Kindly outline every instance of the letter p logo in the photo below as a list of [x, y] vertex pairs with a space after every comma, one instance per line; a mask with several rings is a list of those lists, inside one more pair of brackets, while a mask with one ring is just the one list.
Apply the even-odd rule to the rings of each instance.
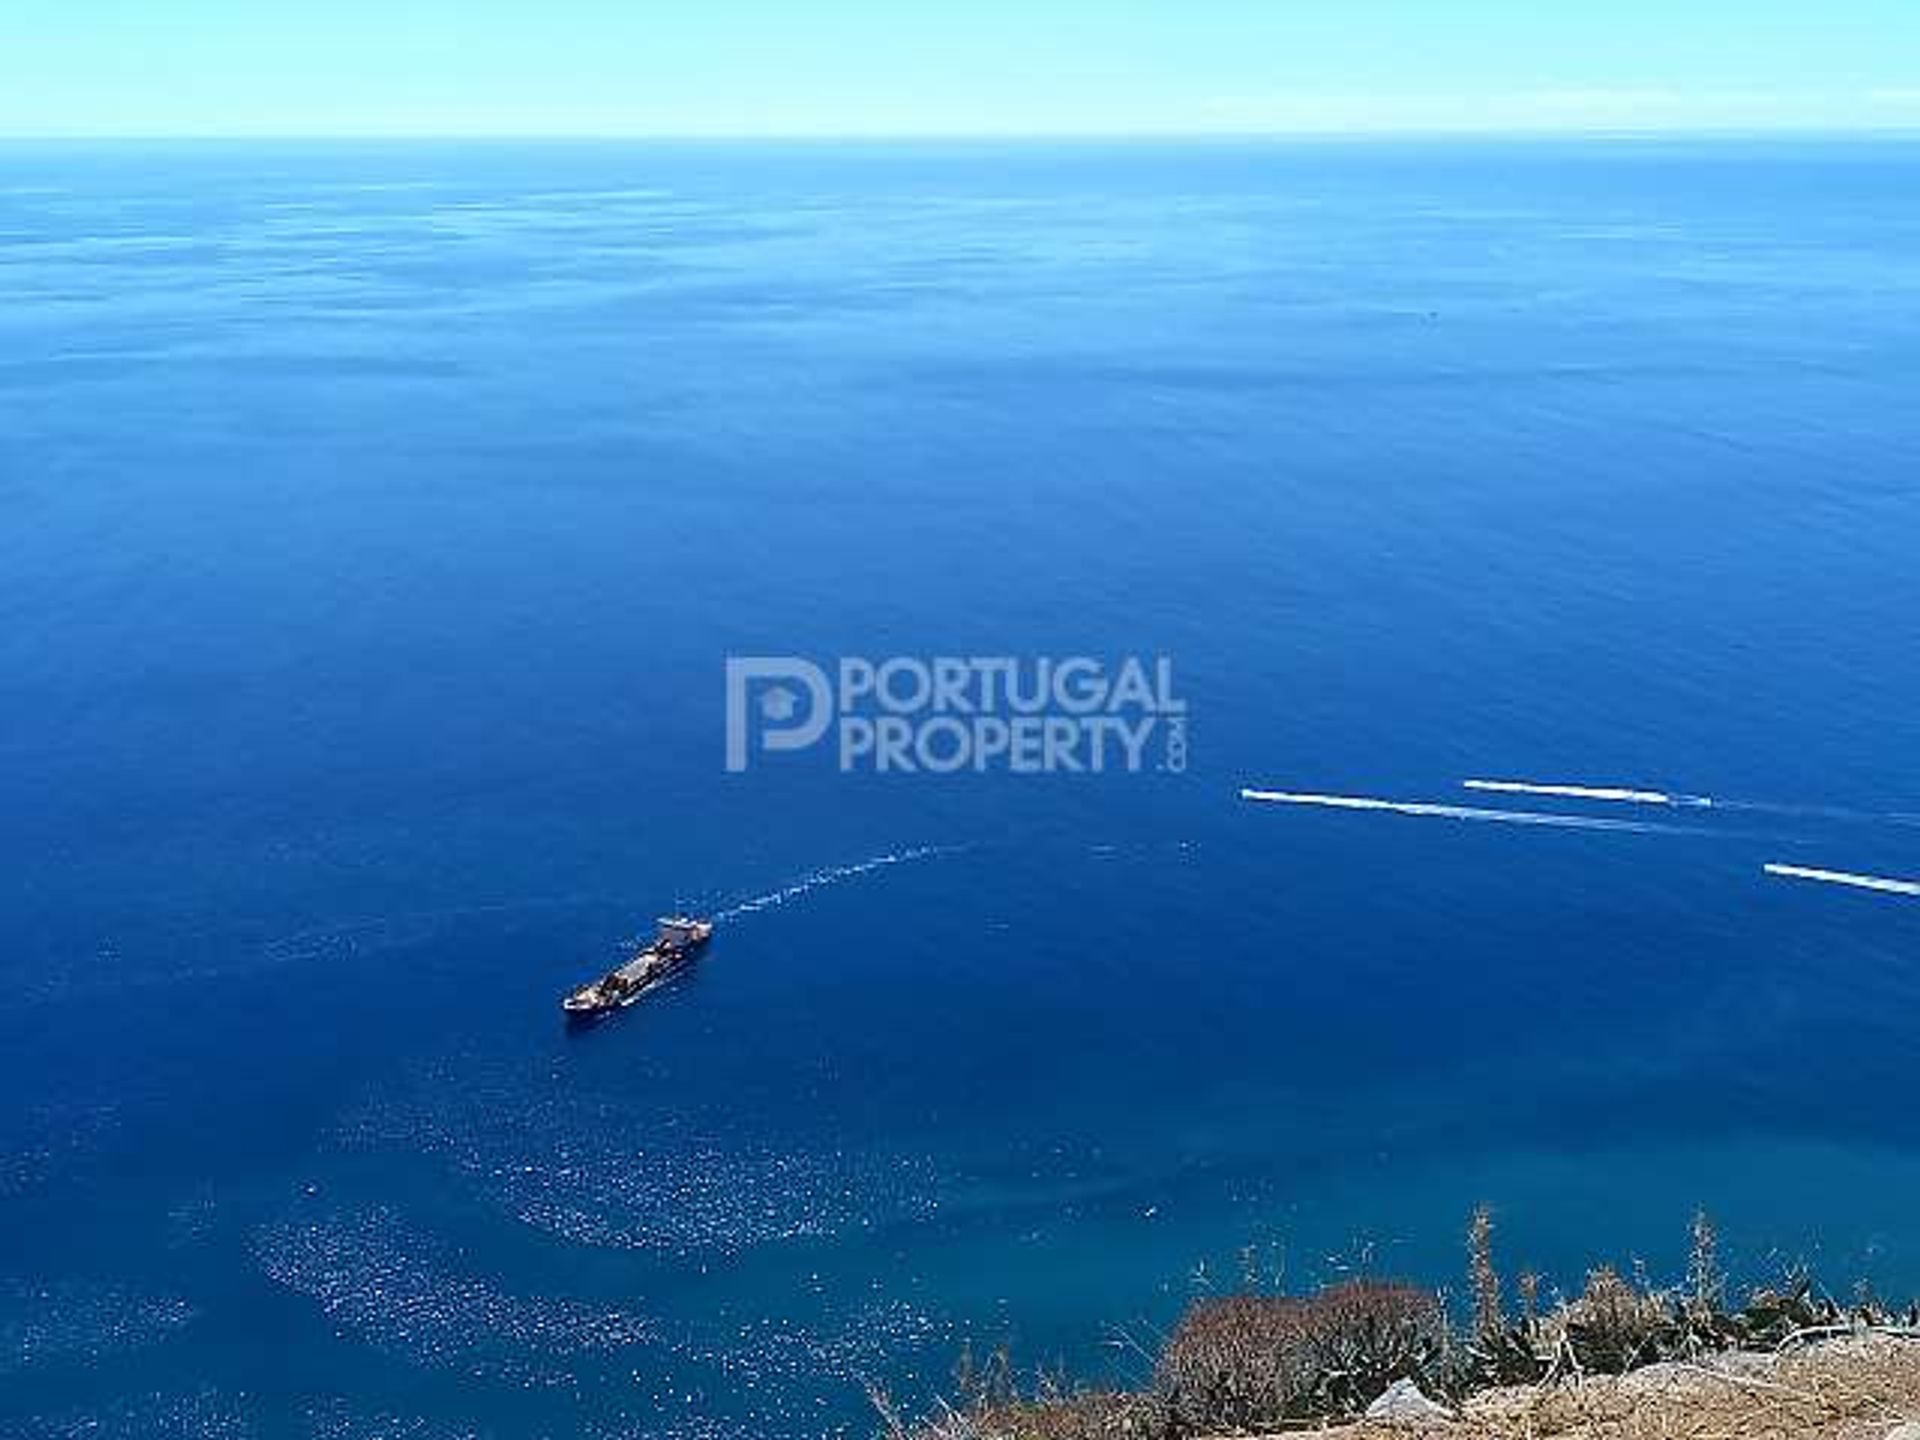
[[833, 720], [833, 696], [827, 675], [818, 665], [799, 657], [729, 657], [726, 661], [726, 771], [741, 773], [748, 768], [752, 734], [759, 733], [760, 748], [767, 751], [804, 749], [822, 739]]

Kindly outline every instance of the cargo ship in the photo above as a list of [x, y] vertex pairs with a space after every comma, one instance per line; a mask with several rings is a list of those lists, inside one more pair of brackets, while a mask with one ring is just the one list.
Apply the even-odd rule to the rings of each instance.
[[676, 915], [660, 919], [654, 939], [624, 963], [566, 996], [562, 1007], [570, 1021], [592, 1021], [633, 1004], [686, 970], [713, 936], [713, 921]]

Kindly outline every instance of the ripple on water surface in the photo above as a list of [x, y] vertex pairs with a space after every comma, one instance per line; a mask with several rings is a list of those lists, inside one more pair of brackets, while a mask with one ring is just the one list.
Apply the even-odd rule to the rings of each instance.
[[47, 1361], [95, 1363], [159, 1341], [190, 1324], [196, 1311], [184, 1300], [173, 1296], [147, 1294], [119, 1285], [79, 1281], [44, 1283], [0, 1280], [0, 1378]]
[[409, 1098], [383, 1100], [352, 1115], [335, 1136], [347, 1150], [397, 1150], [435, 1156], [472, 1180], [484, 1195], [523, 1223], [571, 1242], [679, 1257], [725, 1256], [771, 1242], [820, 1238], [930, 1216], [939, 1206], [930, 1162], [920, 1158], [831, 1147], [798, 1147], [752, 1137], [738, 1117], [723, 1123], [572, 1088], [564, 1076], [516, 1075], [488, 1080], [444, 1076], [424, 1082]]
[[261, 1433], [239, 1399], [210, 1390], [178, 1395], [155, 1393], [49, 1416], [28, 1418], [19, 1433], [19, 1440], [102, 1440], [107, 1437], [147, 1440], [253, 1440]]
[[488, 1432], [452, 1423], [387, 1411], [363, 1412], [344, 1400], [330, 1400], [314, 1405], [305, 1419], [312, 1440], [488, 1440]]
[[574, 1382], [573, 1364], [647, 1344], [656, 1337], [652, 1322], [629, 1311], [564, 1298], [514, 1294], [468, 1269], [458, 1251], [382, 1206], [334, 1211], [317, 1206], [260, 1229], [254, 1246], [262, 1270], [273, 1281], [316, 1302], [329, 1320], [358, 1339], [423, 1366], [448, 1366], [530, 1385], [559, 1385]]

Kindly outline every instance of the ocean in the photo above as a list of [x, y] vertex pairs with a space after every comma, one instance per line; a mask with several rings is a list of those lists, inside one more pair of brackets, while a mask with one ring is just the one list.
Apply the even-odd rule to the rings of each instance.
[[[1194, 1294], [1373, 1272], [1461, 1290], [1468, 1211], [1493, 1206], [1500, 1264], [1572, 1288], [1599, 1261], [1677, 1275], [1696, 1207], [1714, 1215], [1735, 1274], [1764, 1279], [1803, 1259], [1836, 1291], [1918, 1292], [1920, 901], [1765, 875], [1766, 863], [1920, 877], [1920, 150], [1897, 142], [8, 145], [0, 156], [0, 1301], [0, 1431], [25, 1437], [869, 1436], [872, 1384], [921, 1404], [968, 1345], [1095, 1383], [1140, 1379], [1154, 1339]], [[1165, 657], [1187, 712], [1187, 764], [1095, 773], [844, 773], [820, 746], [725, 768], [727, 657]], [[673, 908], [727, 915], [694, 976], [599, 1028], [568, 1032], [556, 1002]], [[1246, 803], [1242, 787], [1633, 821], [1606, 830]], [[1467, 778], [1632, 787], [1714, 799], [1686, 807], [1463, 791]]]

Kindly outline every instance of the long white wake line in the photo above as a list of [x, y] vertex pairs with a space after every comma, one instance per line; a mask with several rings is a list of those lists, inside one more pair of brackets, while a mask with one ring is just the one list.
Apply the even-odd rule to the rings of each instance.
[[1692, 795], [1678, 795], [1662, 791], [1616, 786], [1591, 786], [1575, 784], [1501, 780], [1469, 779], [1462, 782], [1463, 788], [1470, 791], [1677, 808], [1712, 808], [1715, 803], [1711, 797]]
[[1744, 800], [1624, 786], [1593, 786], [1569, 783], [1482, 779], [1462, 780], [1462, 788], [1474, 792], [1547, 797], [1617, 804], [1631, 804], [1678, 809], [1694, 809], [1862, 824], [1920, 825], [1920, 815], [1904, 812], [1881, 812], [1843, 807]]
[[925, 846], [884, 854], [859, 862], [817, 870], [782, 888], [735, 904], [717, 912], [713, 917], [716, 923], [728, 921], [783, 905], [812, 891], [839, 883], [888, 867], [961, 852], [966, 846], [947, 845], [943, 846]]
[[1690, 834], [1697, 832], [1671, 825], [1529, 811], [1512, 811], [1349, 796], [1272, 791], [1242, 788], [1240, 798], [1251, 802], [1355, 811], [1392, 813], [1423, 818], [1440, 818], [1470, 822], [1497, 823], [1597, 831], [1639, 833]]
[[1765, 873], [1777, 877], [1815, 882], [1895, 895], [1920, 897], [1920, 882], [1916, 882], [1786, 864], [1770, 863], [1764, 866]]

